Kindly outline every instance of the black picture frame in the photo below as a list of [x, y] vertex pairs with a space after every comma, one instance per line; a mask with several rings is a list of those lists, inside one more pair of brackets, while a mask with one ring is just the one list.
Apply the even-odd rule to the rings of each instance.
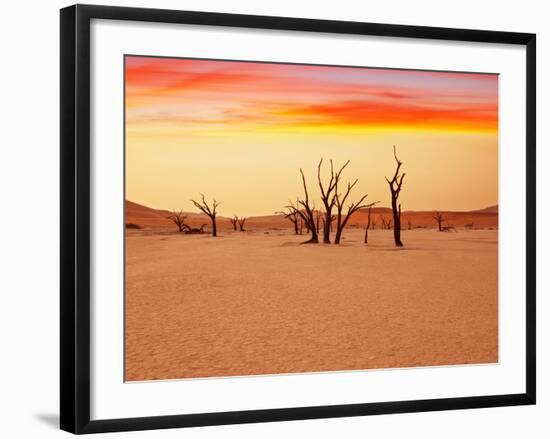
[[[536, 78], [536, 34], [353, 22], [185, 11], [81, 5], [74, 5], [60, 11], [61, 51], [60, 69], [61, 111], [60, 116], [61, 128], [61, 201], [60, 344], [60, 428], [75, 434], [280, 421], [396, 413], [432, 411], [535, 404], [536, 398], [536, 295], [535, 288], [536, 228], [535, 218]], [[445, 40], [522, 45], [526, 47], [526, 162], [527, 166], [526, 197], [526, 392], [515, 394], [308, 407], [115, 419], [90, 420], [90, 165], [90, 23], [91, 19], [124, 20], [296, 31]]]

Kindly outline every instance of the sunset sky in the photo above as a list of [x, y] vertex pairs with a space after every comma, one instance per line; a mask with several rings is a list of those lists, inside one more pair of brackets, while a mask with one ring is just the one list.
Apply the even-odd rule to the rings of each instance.
[[219, 209], [222, 215], [248, 215], [271, 214], [301, 194], [300, 167], [304, 169], [314, 196], [317, 192], [316, 167], [321, 157], [338, 165], [351, 160], [344, 178], [360, 180], [353, 192], [357, 198], [367, 192], [371, 201], [379, 200], [382, 206], [389, 206], [389, 190], [383, 176], [392, 176], [394, 168], [392, 148], [395, 144], [406, 174], [401, 200], [404, 210], [473, 210], [498, 203], [498, 75], [258, 63], [127, 56], [125, 60], [126, 98], [126, 199], [155, 208], [195, 210], [189, 200], [201, 194], [223, 201]]

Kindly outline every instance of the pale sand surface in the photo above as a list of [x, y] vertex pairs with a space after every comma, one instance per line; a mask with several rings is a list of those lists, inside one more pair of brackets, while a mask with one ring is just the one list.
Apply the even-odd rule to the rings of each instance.
[[293, 236], [290, 230], [237, 232], [223, 231], [219, 237], [128, 230], [126, 242], [126, 338], [125, 355], [127, 380], [142, 380], [229, 376], [421, 366], [489, 363], [498, 362], [498, 303], [497, 230], [459, 230], [456, 234], [421, 229], [401, 232], [405, 247], [397, 250], [393, 245], [391, 231], [377, 230], [369, 231], [369, 245], [363, 245], [363, 229], [345, 229], [343, 245], [300, 245], [308, 236]]

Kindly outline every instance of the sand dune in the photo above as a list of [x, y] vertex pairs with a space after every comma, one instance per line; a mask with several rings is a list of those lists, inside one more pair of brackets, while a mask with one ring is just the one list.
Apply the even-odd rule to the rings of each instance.
[[[498, 227], [498, 213], [477, 211], [469, 212], [464, 212], [442, 211], [443, 215], [448, 225], [453, 225], [456, 227], [463, 227], [468, 226], [474, 228], [494, 228]], [[437, 222], [433, 219], [437, 211], [403, 211], [401, 220], [402, 228], [407, 229], [409, 220], [413, 228], [437, 228]], [[367, 213], [363, 211], [355, 214], [350, 221], [350, 224], [354, 224], [360, 226], [365, 226], [367, 222]], [[388, 218], [392, 218], [391, 209], [386, 209], [381, 213], [376, 213], [372, 212], [373, 217], [377, 222], [380, 227], [381, 222], [380, 217], [381, 214]]]
[[163, 215], [160, 211], [126, 200], [125, 205], [125, 221], [126, 225], [131, 224], [135, 224], [143, 228], [172, 228], [172, 223], [167, 219], [167, 215]]
[[[125, 205], [125, 225], [132, 224], [138, 225], [142, 229], [151, 229], [155, 230], [160, 229], [169, 230], [173, 230], [175, 227], [174, 223], [168, 219], [171, 213], [169, 210], [159, 210], [151, 208], [126, 200]], [[188, 217], [186, 222], [192, 227], [196, 227], [206, 223], [210, 223], [209, 218], [205, 215], [192, 212], [187, 212], [183, 213]], [[225, 218], [220, 216], [220, 221], [228, 220]]]
[[473, 212], [478, 213], [494, 213], [498, 214], [499, 210], [498, 204], [493, 206], [490, 206], [486, 208], [475, 211]]

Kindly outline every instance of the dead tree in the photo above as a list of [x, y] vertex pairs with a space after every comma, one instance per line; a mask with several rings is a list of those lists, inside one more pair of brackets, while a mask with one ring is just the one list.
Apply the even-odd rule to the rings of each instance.
[[183, 215], [183, 209], [178, 212], [174, 210], [167, 218], [176, 224], [180, 233], [187, 229], [189, 229], [189, 226], [185, 224], [185, 220], [188, 216]]
[[229, 220], [232, 225], [234, 231], [237, 231], [238, 219], [237, 215], [235, 215], [231, 218], [229, 218]]
[[242, 232], [246, 231], [245, 230], [244, 227], [245, 223], [248, 218], [244, 217], [242, 217], [238, 219], [239, 230]]
[[331, 214], [336, 202], [336, 189], [338, 181], [340, 178], [341, 174], [350, 162], [349, 160], [335, 173], [332, 160], [330, 160], [330, 178], [326, 188], [323, 184], [321, 176], [321, 170], [323, 159], [321, 158], [317, 168], [317, 177], [321, 195], [321, 199], [324, 206], [323, 235], [323, 243], [330, 244], [330, 234], [332, 230], [332, 222], [335, 216]]
[[375, 227], [377, 223], [375, 219], [373, 217], [371, 224], [371, 229], [374, 230], [375, 230]]
[[186, 231], [184, 232], [187, 234], [203, 234], [204, 232], [204, 228], [206, 225], [207, 224], [202, 224], [200, 228], [190, 228]]
[[401, 216], [401, 204], [398, 204], [398, 200], [402, 186], [405, 173], [399, 174], [402, 163], [397, 157], [395, 145], [393, 147], [394, 157], [397, 164], [393, 178], [390, 180], [386, 177], [385, 177], [390, 189], [392, 206], [393, 218], [394, 228], [393, 226], [394, 234], [394, 242], [397, 247], [401, 247], [403, 246], [400, 235], [401, 229], [401, 224], [400, 220]]
[[292, 208], [286, 207], [287, 211], [278, 211], [274, 213], [277, 214], [281, 214], [293, 224], [295, 235], [301, 235], [302, 233], [303, 222], [297, 211], [292, 207]]
[[315, 208], [310, 202], [306, 181], [302, 168], [300, 168], [300, 172], [304, 191], [304, 199], [298, 199], [296, 205], [292, 204], [292, 203], [285, 208], [295, 211], [302, 219], [308, 231], [311, 235], [310, 239], [304, 243], [319, 243], [314, 212]]
[[201, 200], [200, 202], [193, 200], [190, 201], [201, 211], [210, 218], [212, 225], [212, 236], [215, 237], [217, 236], [217, 229], [216, 222], [217, 208], [221, 203], [213, 199], [211, 206], [209, 206], [203, 194], [201, 194]]
[[370, 206], [368, 210], [368, 215], [367, 224], [365, 230], [364, 243], [367, 244], [368, 242], [368, 231], [371, 226], [371, 212], [372, 208]]
[[343, 214], [344, 205], [351, 191], [358, 181], [358, 178], [352, 183], [348, 182], [346, 191], [342, 196], [338, 191], [338, 187], [339, 179], [336, 179], [335, 198], [335, 203], [337, 211], [337, 226], [334, 244], [340, 244], [342, 233], [347, 223], [353, 214], [358, 210], [364, 208], [370, 208], [378, 202], [374, 202], [369, 204], [362, 204], [369, 194], [363, 195], [358, 201], [349, 205], [345, 217]]
[[444, 228], [443, 227], [443, 223], [446, 221], [441, 212], [435, 212], [435, 214], [433, 217], [436, 221], [438, 225], [438, 228], [439, 232], [442, 232]]
[[384, 216], [380, 215], [381, 223], [382, 221], [382, 226], [383, 230], [385, 230], [389, 229], [389, 222]]
[[407, 219], [408, 229], [408, 230], [412, 230], [412, 223], [410, 219]]
[[[302, 208], [302, 200], [298, 200], [296, 204], [292, 203], [286, 206], [285, 205], [285, 209], [290, 210], [298, 217], [298, 233], [296, 234], [303, 235], [303, 228], [305, 227], [307, 234], [311, 233], [311, 237], [308, 241], [302, 242], [305, 244], [314, 243], [318, 243], [318, 235], [317, 230], [315, 226], [315, 221], [314, 217], [307, 213], [307, 209]], [[310, 209], [313, 216], [313, 209]], [[303, 201], [305, 204], [305, 199]]]

